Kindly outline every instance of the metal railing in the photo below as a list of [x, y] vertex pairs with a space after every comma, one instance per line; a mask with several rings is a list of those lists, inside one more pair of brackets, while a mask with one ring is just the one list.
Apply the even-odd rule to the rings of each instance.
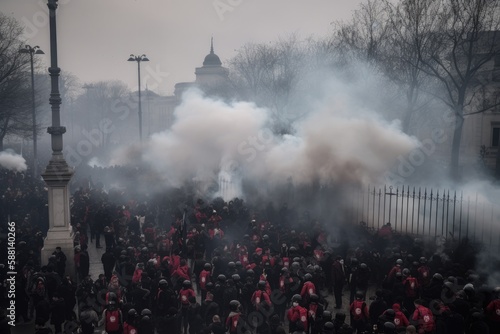
[[473, 242], [482, 244], [495, 252], [500, 252], [500, 203], [493, 200], [482, 197], [478, 194], [465, 194], [461, 191], [451, 190], [438, 190], [430, 188], [404, 186], [400, 187], [385, 186], [381, 187], [370, 186], [352, 195], [349, 220], [356, 222], [365, 222], [367, 226], [376, 229], [387, 223], [391, 223], [391, 227], [396, 231], [402, 234], [410, 234], [425, 237], [443, 237], [458, 242], [466, 238]]

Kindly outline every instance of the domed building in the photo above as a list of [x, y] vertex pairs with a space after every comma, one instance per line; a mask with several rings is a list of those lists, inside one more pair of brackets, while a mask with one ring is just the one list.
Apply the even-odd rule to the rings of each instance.
[[174, 95], [166, 96], [160, 96], [151, 91], [146, 88], [143, 93], [144, 125], [145, 132], [149, 135], [170, 128], [175, 119], [174, 114], [175, 109], [181, 101], [183, 92], [192, 87], [196, 87], [202, 90], [208, 96], [217, 96], [223, 98], [231, 96], [231, 87], [229, 79], [229, 72], [227, 68], [223, 67], [220, 58], [214, 53], [213, 39], [211, 39], [210, 52], [205, 57], [201, 67], [195, 68], [196, 80], [191, 82], [180, 82], [175, 85]]
[[213, 43], [213, 39], [212, 37], [211, 42], [210, 52], [204, 59], [202, 67], [196, 67], [195, 72], [196, 78], [194, 82], [182, 82], [175, 85], [174, 95], [178, 98], [180, 98], [183, 92], [190, 87], [197, 87], [208, 93], [210, 93], [226, 86], [229, 82], [229, 72], [227, 68], [223, 67], [220, 59], [214, 51]]

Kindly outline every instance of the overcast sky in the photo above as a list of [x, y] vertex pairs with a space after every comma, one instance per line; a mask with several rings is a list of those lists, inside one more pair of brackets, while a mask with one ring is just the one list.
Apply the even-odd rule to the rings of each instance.
[[[137, 88], [137, 65], [126, 61], [130, 54], [146, 54], [151, 61], [141, 65], [142, 88], [148, 83], [149, 88], [162, 94], [173, 93], [174, 83], [195, 80], [194, 69], [200, 66], [210, 47], [210, 37], [214, 37], [215, 51], [224, 62], [234, 56], [236, 49], [249, 42], [268, 42], [295, 32], [301, 37], [312, 36], [321, 37], [331, 33], [331, 21], [349, 18], [362, 0], [317, 0], [313, 1], [299, 0], [60, 0], [57, 12], [59, 65], [64, 72], [70, 72], [77, 76], [82, 83], [104, 80], [122, 80], [132, 89]], [[18, 20], [26, 29], [26, 42], [32, 46], [38, 45], [46, 52], [45, 63], [48, 68], [50, 62], [47, 0], [0, 0], [0, 11]]]

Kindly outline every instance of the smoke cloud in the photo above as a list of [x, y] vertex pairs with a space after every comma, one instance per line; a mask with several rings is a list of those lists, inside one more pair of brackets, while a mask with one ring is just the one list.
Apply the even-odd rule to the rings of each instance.
[[15, 170], [19, 172], [23, 172], [27, 170], [27, 167], [25, 159], [21, 156], [9, 150], [4, 151], [0, 152], [0, 166], [9, 170]]
[[170, 129], [154, 135], [142, 148], [136, 147], [123, 150], [114, 155], [111, 164], [126, 164], [141, 161], [150, 166], [169, 186], [179, 186], [186, 180], [207, 184], [213, 183], [220, 184], [220, 180], [231, 183], [232, 195], [238, 195], [242, 180], [269, 185], [282, 185], [292, 180], [295, 185], [305, 185], [313, 183], [328, 184], [348, 183], [358, 185], [383, 181], [384, 174], [394, 163], [399, 155], [407, 153], [418, 145], [417, 140], [402, 133], [397, 122], [387, 122], [370, 110], [360, 108], [346, 96], [317, 103], [296, 126], [294, 135], [275, 136], [268, 127], [271, 122], [269, 111], [247, 102], [237, 102], [229, 103], [206, 97], [199, 90], [190, 90], [184, 94], [182, 103], [175, 110], [176, 121]]

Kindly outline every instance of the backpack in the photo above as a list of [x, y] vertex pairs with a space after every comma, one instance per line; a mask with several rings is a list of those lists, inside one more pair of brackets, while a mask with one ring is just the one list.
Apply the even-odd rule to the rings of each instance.
[[268, 294], [264, 291], [258, 290], [254, 293], [256, 293], [255, 304], [256, 309], [259, 310], [263, 308], [266, 309], [268, 308], [268, 305], [264, 296]]
[[353, 315], [352, 313], [353, 320], [360, 320], [364, 318], [363, 309], [364, 311], [365, 305], [366, 305], [364, 301], [361, 301], [355, 300], [353, 303], [352, 311]]
[[107, 310], [106, 313], [106, 319], [105, 328], [107, 332], [119, 331], [120, 327], [120, 314], [119, 310]]
[[235, 314], [232, 316], [228, 317], [226, 321], [226, 325], [228, 328], [229, 333], [236, 333], [238, 330], [238, 324], [240, 315], [239, 314]]
[[301, 327], [302, 328], [305, 330], [307, 330], [308, 311], [308, 310], [302, 307], [300, 307], [299, 310], [299, 318], [296, 322], [296, 324], [297, 328]]

